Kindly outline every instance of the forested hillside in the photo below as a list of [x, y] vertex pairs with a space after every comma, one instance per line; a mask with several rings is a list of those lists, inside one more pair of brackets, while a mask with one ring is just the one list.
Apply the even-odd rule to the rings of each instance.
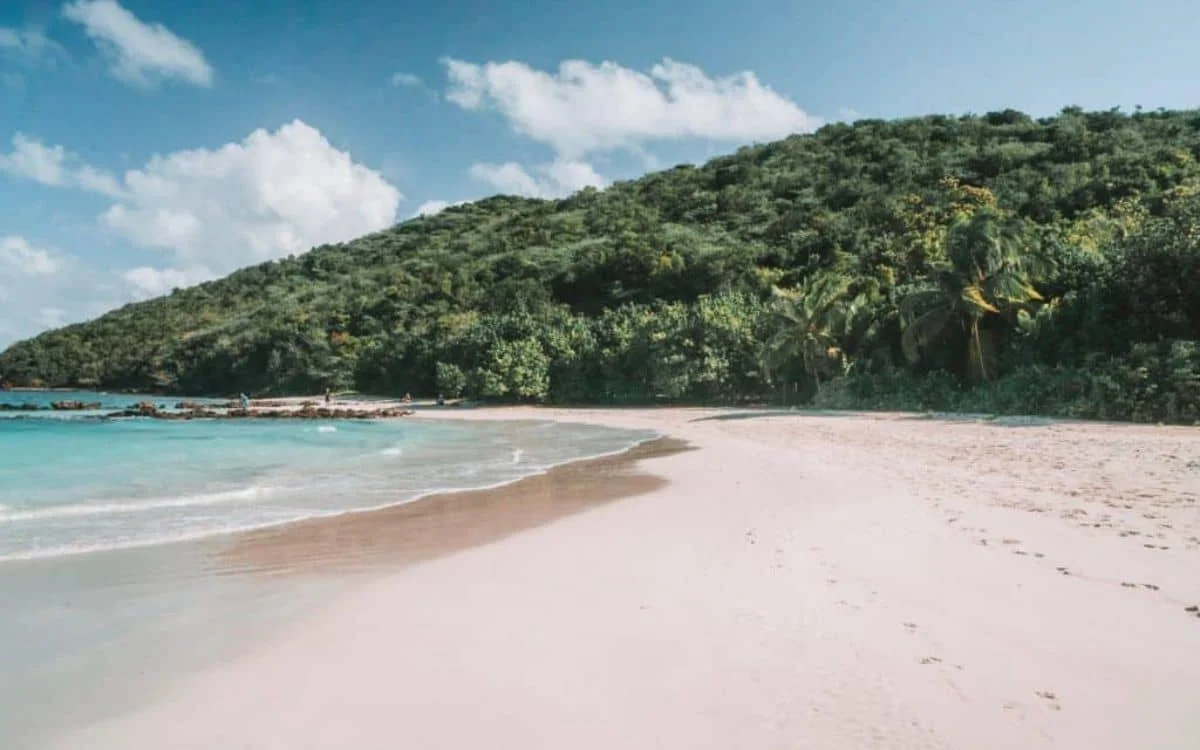
[[21, 342], [0, 355], [0, 376], [18, 385], [84, 385], [204, 394], [313, 392], [326, 388], [519, 400], [634, 402], [657, 400], [735, 401], [785, 398], [828, 406], [961, 409], [1191, 422], [1200, 415], [1200, 112], [1085, 112], [1073, 108], [1039, 121], [1017, 112], [838, 124], [717, 159], [701, 167], [683, 166], [554, 202], [496, 196], [355, 240], [256, 267]]

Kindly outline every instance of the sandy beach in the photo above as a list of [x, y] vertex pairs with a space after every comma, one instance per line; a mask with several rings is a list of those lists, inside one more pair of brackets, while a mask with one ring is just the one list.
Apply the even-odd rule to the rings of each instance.
[[300, 620], [232, 661], [182, 679], [142, 709], [59, 737], [59, 748], [738, 748], [1195, 748], [1200, 731], [1200, 431], [1194, 428], [864, 415], [697, 409], [573, 410], [513, 408], [420, 410], [412, 419], [549, 419], [658, 430], [669, 438], [626, 456], [571, 466], [495, 491], [428, 498], [408, 506], [244, 534], [213, 554], [218, 565], [268, 574], [367, 568], [316, 616]]

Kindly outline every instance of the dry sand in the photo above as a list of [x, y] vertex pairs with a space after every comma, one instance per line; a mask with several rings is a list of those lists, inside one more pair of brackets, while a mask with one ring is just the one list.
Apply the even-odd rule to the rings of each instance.
[[[1188, 748], [1200, 739], [1200, 616], [1187, 610], [1200, 602], [1200, 429], [927, 419], [903, 416], [805, 415], [703, 410], [512, 410], [444, 411], [466, 419], [538, 417], [657, 429], [697, 449], [642, 457], [638, 474], [619, 462], [623, 501], [605, 492], [560, 514], [532, 500], [528, 512], [505, 513], [494, 502], [458, 497], [430, 514], [420, 535], [402, 529], [420, 521], [398, 511], [370, 515], [340, 527], [311, 525], [241, 538], [222, 558], [227, 564], [275, 571], [327, 565], [343, 547], [353, 564], [379, 563], [379, 573], [245, 657], [190, 678], [146, 708], [62, 738], [63, 748], [755, 748]], [[449, 542], [393, 556], [388, 547], [443, 531]], [[542, 500], [580, 485], [580, 469], [573, 480], [543, 479]]]

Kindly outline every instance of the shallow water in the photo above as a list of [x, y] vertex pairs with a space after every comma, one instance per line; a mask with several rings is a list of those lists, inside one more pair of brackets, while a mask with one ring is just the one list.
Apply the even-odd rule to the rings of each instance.
[[[437, 423], [426, 420], [336, 421], [201, 420], [174, 422], [144, 419], [99, 419], [89, 413], [38, 412], [0, 419], [0, 562], [150, 545], [272, 525], [317, 516], [390, 505], [441, 490], [480, 487], [506, 482], [569, 460], [623, 449], [648, 436], [589, 426], [570, 426], [530, 421], [482, 424]], [[24, 402], [30, 395], [9, 393], [0, 400]]]
[[[36, 747], [38, 736], [136, 705], [179, 676], [252, 645], [263, 632], [322, 602], [340, 585], [336, 579], [280, 580], [221, 572], [196, 540], [225, 538], [231, 532], [414, 501], [430, 493], [503, 484], [569, 461], [620, 451], [655, 436], [651, 433], [534, 421], [465, 423], [423, 420], [339, 421], [110, 420], [75, 412], [0, 413], [0, 590], [5, 598], [0, 637], [0, 747]], [[103, 401], [106, 410], [142, 400], [132, 395], [0, 393], [0, 401], [19, 403], [70, 398]]]

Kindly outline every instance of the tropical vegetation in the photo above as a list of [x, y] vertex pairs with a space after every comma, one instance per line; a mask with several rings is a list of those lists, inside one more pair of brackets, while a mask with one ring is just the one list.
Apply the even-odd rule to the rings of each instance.
[[515, 401], [624, 403], [781, 401], [831, 407], [963, 410], [1186, 422], [1200, 420], [1200, 111], [1087, 112], [1069, 107], [1054, 117], [1035, 119], [1016, 111], [827, 125], [814, 134], [746, 148], [698, 167], [686, 165], [557, 200], [494, 197], [411, 220], [379, 233], [261, 265], [20, 342], [0, 355], [0, 377], [19, 385], [85, 386], [209, 394], [244, 391], [265, 395], [340, 389]]

